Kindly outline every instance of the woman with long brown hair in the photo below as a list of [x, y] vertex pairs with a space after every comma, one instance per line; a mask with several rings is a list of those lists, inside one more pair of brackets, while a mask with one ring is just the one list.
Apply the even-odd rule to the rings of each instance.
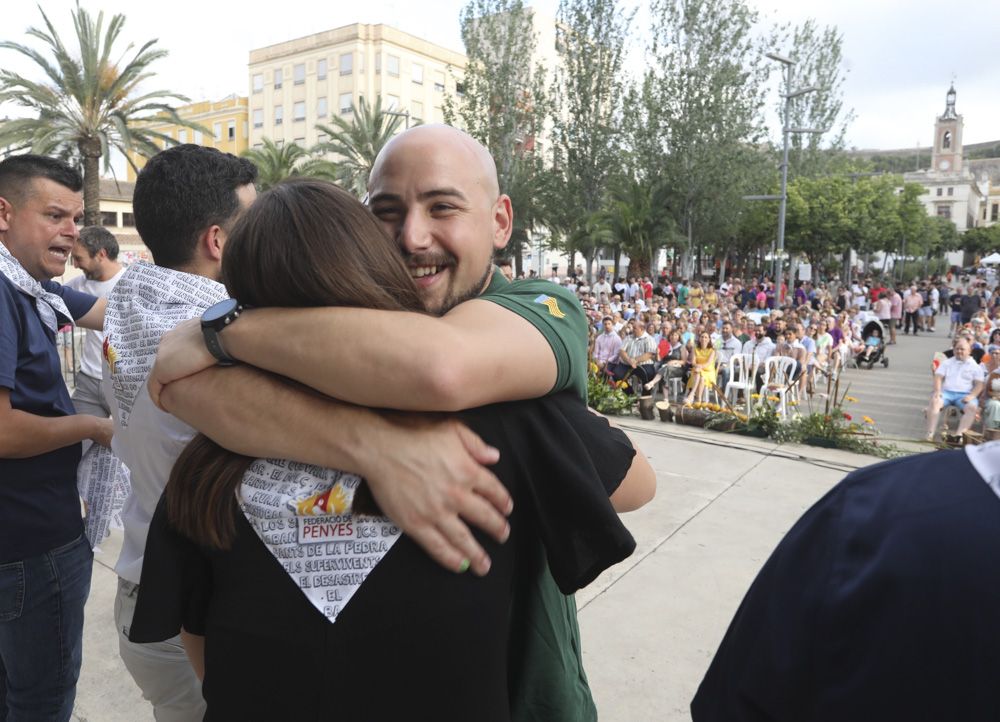
[[[477, 533], [493, 564], [485, 578], [453, 573], [437, 565], [381, 515], [357, 476], [282, 460], [252, 459], [227, 452], [203, 436], [196, 437], [178, 460], [150, 528], [137, 608], [130, 635], [134, 641], [156, 641], [184, 632], [195, 665], [203, 675], [209, 719], [454, 719], [505, 720], [509, 718], [507, 647], [515, 575], [544, 573], [545, 560], [563, 591], [569, 593], [630, 553], [634, 544], [607, 500], [628, 473], [634, 453], [623, 434], [613, 433], [572, 394], [559, 394], [540, 400], [498, 404], [461, 413], [458, 417], [502, 453], [494, 471], [516, 500], [507, 543], [501, 545]], [[250, 306], [348, 306], [419, 311], [422, 306], [404, 263], [378, 221], [350, 195], [328, 182], [300, 180], [283, 183], [260, 197], [229, 233], [222, 273], [231, 296]]]

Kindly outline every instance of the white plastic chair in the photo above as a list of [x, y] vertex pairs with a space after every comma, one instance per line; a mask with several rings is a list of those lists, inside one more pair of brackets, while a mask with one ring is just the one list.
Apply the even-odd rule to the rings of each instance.
[[735, 406], [738, 392], [742, 391], [744, 395], [746, 412], [749, 417], [751, 409], [751, 396], [753, 392], [755, 372], [756, 372], [754, 355], [738, 353], [730, 357], [728, 364], [728, 373], [729, 379], [723, 391], [723, 396]]
[[795, 367], [795, 359], [784, 356], [772, 356], [766, 360], [764, 367], [762, 390], [762, 396], [774, 394], [779, 398], [779, 412], [782, 418], [787, 418], [787, 402], [791, 400], [798, 401], [798, 382], [792, 380]]

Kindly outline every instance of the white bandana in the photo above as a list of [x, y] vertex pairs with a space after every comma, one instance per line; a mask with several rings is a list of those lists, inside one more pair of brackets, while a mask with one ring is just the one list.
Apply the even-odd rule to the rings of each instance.
[[121, 514], [125, 501], [131, 491], [129, 469], [108, 449], [94, 442], [83, 456], [79, 465], [77, 475], [78, 493], [85, 503], [86, 511], [85, 533], [92, 547], [96, 551], [102, 541], [108, 537], [111, 529], [123, 529]]
[[224, 285], [205, 277], [173, 270], [139, 261], [128, 268], [115, 286], [108, 298], [104, 329], [105, 334], [104, 353], [119, 412], [118, 417], [122, 427], [126, 426], [137, 395], [147, 380], [162, 336], [182, 321], [197, 317], [212, 305], [228, 297]]
[[290, 461], [258, 459], [254, 461], [244, 478], [238, 493], [238, 504], [257, 535], [315, 608], [333, 623], [360, 586], [401, 536], [400, 530], [385, 517], [362, 517], [347, 513], [361, 478], [355, 475]]
[[37, 312], [45, 326], [54, 333], [58, 330], [59, 324], [57, 316], [61, 314], [68, 323], [73, 320], [63, 300], [59, 295], [46, 291], [39, 281], [32, 277], [9, 251], [4, 244], [0, 242], [0, 272], [22, 292], [35, 299]]

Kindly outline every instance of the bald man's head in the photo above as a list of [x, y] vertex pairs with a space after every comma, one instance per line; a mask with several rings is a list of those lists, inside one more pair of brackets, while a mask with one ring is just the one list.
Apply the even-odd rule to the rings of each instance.
[[368, 183], [370, 208], [400, 244], [428, 310], [442, 312], [481, 293], [490, 279], [493, 251], [505, 247], [512, 229], [513, 214], [509, 197], [500, 194], [495, 163], [486, 148], [467, 134], [453, 127], [442, 125], [427, 125], [410, 129], [390, 140], [376, 158]]
[[371, 189], [371, 182], [380, 171], [381, 167], [391, 155], [411, 147], [419, 147], [432, 150], [446, 146], [455, 149], [457, 155], [464, 155], [470, 166], [477, 169], [482, 175], [481, 186], [490, 199], [494, 199], [499, 196], [499, 186], [495, 161], [486, 147], [465, 132], [451, 126], [439, 124], [417, 126], [395, 136], [380, 151], [374, 163], [369, 179], [369, 193]]

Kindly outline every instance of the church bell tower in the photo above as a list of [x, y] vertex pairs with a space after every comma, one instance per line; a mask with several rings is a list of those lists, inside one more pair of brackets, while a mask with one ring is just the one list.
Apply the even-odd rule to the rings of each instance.
[[935, 125], [934, 143], [932, 157], [932, 171], [940, 173], [959, 173], [962, 168], [962, 136], [963, 120], [962, 116], [957, 114], [955, 108], [956, 93], [953, 83], [946, 96], [946, 108], [943, 115], [937, 118]]

